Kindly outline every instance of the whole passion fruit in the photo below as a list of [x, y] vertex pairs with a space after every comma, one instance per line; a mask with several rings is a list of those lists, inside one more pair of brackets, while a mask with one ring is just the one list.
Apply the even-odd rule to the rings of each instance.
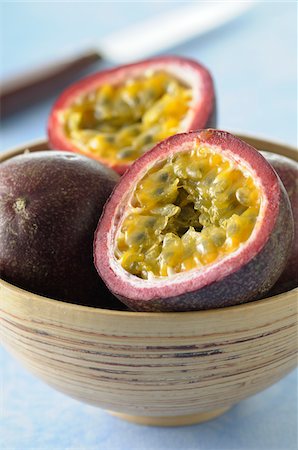
[[115, 308], [121, 303], [111, 295], [99, 278], [93, 264], [92, 249], [94, 232], [104, 204], [118, 179], [118, 175], [111, 170], [88, 158], [66, 152], [40, 151], [14, 157], [0, 164], [0, 276], [5, 280], [32, 292], [60, 300], [89, 305]]
[[162, 142], [138, 160], [122, 178], [107, 203], [95, 235], [94, 249], [95, 265], [100, 275], [112, 292], [132, 309], [143, 311], [181, 311], [205, 309], [232, 305], [254, 300], [270, 289], [279, 277], [285, 266], [293, 240], [293, 220], [289, 200], [282, 183], [268, 162], [252, 147], [228, 133], [210, 129], [173, 136]]
[[286, 266], [280, 277], [269, 293], [271, 295], [275, 295], [292, 289], [298, 286], [298, 209], [298, 163], [295, 161], [284, 156], [265, 151], [262, 152], [262, 154], [276, 171], [284, 185], [288, 195], [291, 204], [294, 221], [294, 240], [290, 255]]
[[179, 57], [168, 56], [143, 61], [100, 72], [81, 80], [64, 91], [55, 104], [49, 118], [48, 127], [48, 137], [52, 148], [82, 153], [98, 160], [114, 169], [121, 174], [139, 157], [156, 143], [171, 135], [181, 132], [215, 126], [215, 97], [212, 79], [208, 71], [197, 62]]

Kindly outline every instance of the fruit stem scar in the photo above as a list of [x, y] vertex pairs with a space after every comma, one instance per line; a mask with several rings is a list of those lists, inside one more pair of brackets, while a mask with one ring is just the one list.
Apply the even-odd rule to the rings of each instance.
[[19, 213], [25, 212], [26, 208], [26, 203], [27, 203], [25, 198], [18, 198], [14, 203], [13, 207], [16, 212]]

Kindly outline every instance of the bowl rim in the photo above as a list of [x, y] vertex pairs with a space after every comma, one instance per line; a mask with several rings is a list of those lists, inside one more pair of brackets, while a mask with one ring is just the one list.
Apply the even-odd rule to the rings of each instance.
[[[250, 310], [260, 307], [265, 303], [274, 302], [274, 303], [291, 296], [296, 293], [298, 299], [298, 287], [274, 296], [237, 305], [211, 309], [194, 311], [172, 312], [146, 312], [126, 311], [106, 309], [84, 305], [77, 304], [54, 299], [31, 292], [16, 286], [0, 278], [0, 289], [8, 290], [23, 297], [28, 297], [28, 294], [36, 301], [48, 302], [52, 307], [63, 308], [69, 308], [74, 311], [79, 312], [92, 312], [92, 314], [103, 315], [118, 317], [141, 318], [147, 317], [149, 318], [168, 317], [181, 316], [181, 312], [185, 318], [189, 315], [195, 316], [214, 315], [225, 311], [234, 312], [236, 313], [245, 309]], [[283, 150], [287, 150], [288, 157], [298, 161], [298, 152], [295, 147], [281, 142], [271, 141], [265, 138], [242, 133], [243, 132], [231, 132], [241, 139], [247, 140], [249, 144], [253, 145], [269, 147], [269, 152], [271, 147], [279, 148]], [[22, 151], [30, 150], [31, 146], [36, 151], [48, 150], [48, 141], [44, 137], [26, 142], [25, 144], [16, 146], [9, 150], [0, 152], [0, 163], [18, 154]]]
[[297, 293], [297, 300], [298, 298], [298, 287], [274, 296], [232, 306], [223, 307], [203, 310], [193, 311], [165, 312], [150, 312], [128, 311], [114, 310], [84, 305], [77, 304], [60, 300], [54, 299], [40, 295], [13, 285], [6, 281], [0, 278], [0, 289], [10, 290], [12, 292], [22, 297], [27, 299], [28, 295], [29, 294], [34, 303], [38, 301], [44, 304], [47, 303], [49, 306], [59, 308], [69, 308], [75, 312], [92, 312], [92, 314], [105, 315], [109, 316], [134, 318], [139, 317], [158, 318], [162, 317], [173, 318], [183, 315], [186, 319], [187, 316], [213, 316], [221, 312], [237, 313], [245, 309], [247, 312], [257, 308], [261, 307], [265, 304], [273, 303], [283, 301]]

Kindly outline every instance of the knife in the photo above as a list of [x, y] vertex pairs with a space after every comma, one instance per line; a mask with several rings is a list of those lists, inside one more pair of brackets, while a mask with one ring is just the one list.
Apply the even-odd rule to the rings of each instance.
[[199, 2], [169, 11], [125, 29], [104, 37], [99, 43], [98, 48], [87, 48], [82, 52], [34, 69], [28, 72], [4, 81], [0, 88], [1, 116], [3, 118], [37, 102], [49, 95], [56, 93], [62, 89], [84, 69], [101, 59], [105, 59], [112, 63], [121, 64], [126, 63], [158, 53], [182, 43], [193, 37], [197, 37], [211, 31], [248, 10], [256, 2], [252, 1], [241, 2], [211, 2], [206, 5]]

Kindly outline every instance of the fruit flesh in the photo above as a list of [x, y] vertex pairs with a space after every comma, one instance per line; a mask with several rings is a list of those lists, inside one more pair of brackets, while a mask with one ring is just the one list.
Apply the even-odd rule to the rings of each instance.
[[103, 84], [99, 88], [81, 96], [66, 109], [62, 112], [60, 117], [63, 124], [66, 135], [82, 152], [96, 156], [115, 164], [132, 162], [153, 146], [157, 142], [183, 129], [183, 121], [189, 110], [192, 97], [192, 92], [190, 88], [165, 71], [157, 71], [147, 70], [143, 77], [131, 78], [119, 85]]
[[237, 250], [251, 235], [258, 217], [261, 200], [261, 195], [251, 176], [240, 166], [236, 166], [229, 160], [208, 147], [200, 145], [190, 151], [177, 153], [163, 161], [155, 164], [139, 182], [135, 189], [130, 203], [116, 237], [115, 256], [126, 271], [143, 279], [166, 277], [210, 264]]

